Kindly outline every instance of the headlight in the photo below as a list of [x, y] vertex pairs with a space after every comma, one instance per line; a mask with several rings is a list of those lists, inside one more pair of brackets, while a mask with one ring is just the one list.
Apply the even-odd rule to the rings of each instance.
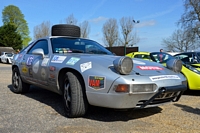
[[120, 57], [113, 61], [114, 67], [120, 74], [128, 74], [132, 71], [133, 67], [133, 62], [131, 58], [130, 57], [122, 56], [124, 57]]
[[167, 61], [166, 66], [167, 64], [167, 68], [172, 69], [170, 70], [174, 70], [172, 71], [179, 73], [177, 72], [181, 72], [182, 66], [182, 61], [178, 59], [169, 59], [171, 60]]

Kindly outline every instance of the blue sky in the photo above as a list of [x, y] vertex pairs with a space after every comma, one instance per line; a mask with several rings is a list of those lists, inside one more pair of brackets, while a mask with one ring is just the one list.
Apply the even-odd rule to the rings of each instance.
[[123, 17], [132, 17], [137, 20], [141, 23], [135, 24], [134, 29], [141, 41], [135, 46], [139, 46], [139, 51], [147, 51], [151, 52], [155, 51], [159, 51], [160, 48], [163, 48], [162, 44], [162, 40], [171, 36], [174, 31], [178, 29], [176, 24], [179, 19], [184, 12], [183, 0], [56, 0], [58, 1], [50, 0], [1, 0], [0, 11], [1, 11], [0, 18], [1, 16], [0, 26], [3, 26], [2, 19], [2, 12], [5, 7], [9, 5], [14, 5], [18, 7], [24, 15], [29, 27], [30, 33], [31, 38], [33, 38], [33, 31], [34, 27], [40, 24], [45, 21], [50, 21], [52, 25], [62, 23], [64, 23], [67, 17], [72, 14], [79, 22], [83, 22], [85, 20], [89, 21], [90, 27], [90, 31], [89, 38], [98, 42], [103, 45], [103, 41], [102, 28], [107, 19], [111, 18], [115, 18], [118, 22]]

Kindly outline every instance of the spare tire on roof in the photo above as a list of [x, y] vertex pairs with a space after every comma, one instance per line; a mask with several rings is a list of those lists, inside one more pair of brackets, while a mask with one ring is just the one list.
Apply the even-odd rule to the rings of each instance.
[[77, 25], [63, 24], [57, 24], [59, 25], [54, 25], [52, 26], [52, 30], [51, 32], [52, 36], [69, 36], [76, 37], [80, 37], [80, 27], [76, 26]]

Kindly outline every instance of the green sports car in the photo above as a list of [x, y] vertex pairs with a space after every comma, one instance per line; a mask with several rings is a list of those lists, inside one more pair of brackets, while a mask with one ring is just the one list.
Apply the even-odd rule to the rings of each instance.
[[[188, 84], [188, 89], [193, 90], [200, 90], [200, 82], [196, 82], [200, 80], [200, 71], [198, 69], [200, 68], [193, 67], [195, 66], [187, 63], [185, 63], [182, 59], [183, 63], [182, 69], [181, 71], [185, 76], [187, 78]], [[126, 55], [127, 56], [128, 56], [132, 58], [140, 58], [146, 60], [150, 60], [155, 62], [162, 63], [164, 65], [166, 65], [166, 62], [170, 60], [172, 58], [177, 58], [167, 53], [161, 52], [132, 52]]]

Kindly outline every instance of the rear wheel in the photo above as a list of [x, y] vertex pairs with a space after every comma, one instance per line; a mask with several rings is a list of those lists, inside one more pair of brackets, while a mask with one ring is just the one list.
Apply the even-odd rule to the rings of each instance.
[[79, 117], [85, 115], [88, 107], [88, 103], [86, 97], [85, 92], [83, 88], [83, 82], [77, 73], [67, 72], [64, 78], [63, 98], [64, 104], [65, 109], [67, 117]]
[[9, 64], [9, 60], [7, 58], [7, 64]]
[[30, 87], [30, 85], [22, 81], [20, 75], [19, 71], [17, 67], [15, 67], [12, 72], [12, 89], [11, 90], [15, 93], [23, 93], [28, 92], [28, 91]]

